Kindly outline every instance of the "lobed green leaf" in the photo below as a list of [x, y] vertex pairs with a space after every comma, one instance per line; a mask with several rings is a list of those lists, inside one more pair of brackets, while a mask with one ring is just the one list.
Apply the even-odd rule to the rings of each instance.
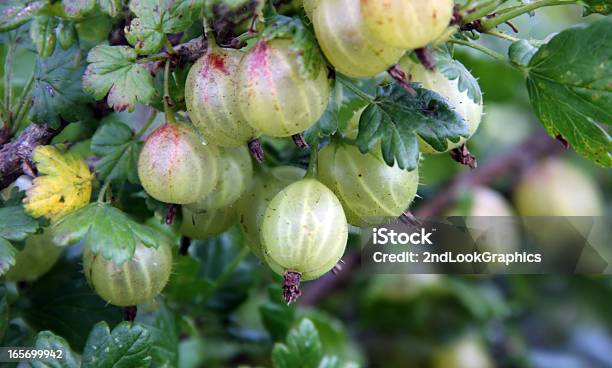
[[511, 62], [516, 65], [523, 67], [528, 66], [531, 59], [536, 54], [539, 49], [537, 45], [533, 42], [528, 40], [523, 39], [512, 43], [508, 51], [508, 55]]
[[595, 13], [606, 15], [610, 15], [612, 12], [612, 0], [581, 0], [580, 2], [585, 6], [584, 13], [585, 16]]
[[114, 182], [121, 182], [128, 181], [135, 184], [139, 183], [137, 168], [138, 156], [141, 149], [142, 143], [136, 139], [130, 127], [123, 123], [115, 121], [100, 126], [92, 138], [91, 149], [100, 159], [96, 166], [96, 171], [102, 180], [110, 180]]
[[272, 353], [272, 363], [275, 368], [304, 367], [318, 367], [324, 358], [320, 339], [317, 331], [314, 325], [309, 319], [305, 318], [300, 323], [297, 328], [292, 329], [288, 334], [286, 344], [279, 343], [275, 344]]
[[83, 354], [83, 368], [132, 368], [149, 367], [151, 363], [150, 348], [151, 348], [150, 333], [145, 327], [138, 323], [123, 322], [116, 326], [111, 332], [107, 323], [103, 321], [95, 325], [88, 338]]
[[108, 104], [116, 111], [122, 111], [126, 109], [132, 111], [137, 103], [147, 104], [152, 102], [156, 95], [152, 77], [147, 69], [142, 65], [136, 62], [137, 54], [132, 48], [124, 46], [114, 46], [100, 45], [91, 50], [87, 58], [89, 64], [83, 76], [83, 87], [86, 92], [92, 94], [98, 101], [108, 95]]
[[48, 57], [52, 55], [55, 49], [56, 39], [56, 28], [59, 22], [57, 18], [52, 16], [36, 16], [30, 27], [30, 36], [36, 48], [36, 50], [40, 57]]
[[9, 241], [1, 237], [0, 238], [0, 276], [6, 273], [11, 267], [15, 265], [16, 261], [16, 257], [18, 252], [12, 245]]
[[191, 0], [180, 1], [166, 0], [132, 0], [130, 3], [130, 10], [137, 16], [132, 21], [126, 32], [126, 37], [129, 43], [134, 46], [137, 53], [142, 54], [151, 54], [160, 50], [164, 43], [166, 34], [180, 32], [186, 30], [193, 22], [200, 13], [201, 1]]
[[150, 355], [152, 359], [152, 366], [157, 367], [178, 367], [179, 352], [178, 352], [180, 340], [177, 316], [167, 305], [161, 298], [157, 298], [156, 309], [152, 311], [139, 311], [136, 318], [136, 322], [140, 323], [146, 328], [150, 335], [151, 348], [150, 349]]
[[95, 8], [97, 3], [96, 0], [62, 0], [62, 6], [66, 15], [70, 18], [81, 18], [87, 15], [92, 12]]
[[26, 239], [27, 235], [35, 233], [39, 227], [38, 221], [25, 213], [23, 206], [18, 205], [17, 205], [0, 208], [0, 238], [13, 241], [22, 241]]
[[439, 152], [445, 151], [448, 146], [448, 141], [457, 142], [462, 138], [469, 135], [468, 124], [444, 98], [435, 92], [425, 89], [417, 84], [412, 85], [417, 93], [413, 95], [397, 84], [391, 84], [380, 88], [376, 99], [362, 113], [359, 124], [359, 131], [356, 142], [362, 153], [368, 152], [380, 142], [384, 161], [392, 167], [396, 162], [403, 169], [413, 170], [417, 168], [419, 157], [418, 136]]
[[43, 331], [38, 333], [35, 344], [35, 348], [41, 350], [48, 350], [56, 353], [60, 350], [62, 351], [62, 355], [61, 359], [52, 357], [34, 360], [29, 363], [32, 368], [80, 368], [80, 357], [72, 351], [67, 341], [63, 338], [54, 334], [49, 331]]
[[465, 67], [462, 63], [452, 58], [452, 56], [446, 49], [437, 49], [434, 53], [434, 57], [436, 62], [436, 66], [443, 75], [450, 80], [458, 80], [458, 88], [460, 92], [467, 91], [467, 95], [476, 103], [478, 104], [482, 103], [482, 93], [477, 80]]
[[58, 128], [62, 120], [73, 122], [86, 120], [91, 117], [91, 111], [88, 104], [92, 99], [83, 93], [81, 79], [85, 66], [82, 59], [80, 49], [74, 47], [68, 50], [57, 48], [51, 57], [46, 58], [38, 57], [36, 66], [32, 94], [32, 108], [30, 112], [30, 117], [34, 123], [46, 123]]
[[157, 248], [159, 235], [156, 231], [145, 225], [136, 222], [120, 210], [107, 204], [97, 203], [92, 203], [87, 206], [63, 217], [52, 225], [54, 233], [54, 241], [57, 245], [64, 246], [83, 240], [85, 246], [89, 247], [93, 253], [102, 255], [117, 264], [130, 260], [134, 253], [136, 245], [140, 242], [146, 246]]
[[531, 59], [528, 66], [527, 86], [531, 102], [537, 115], [549, 134], [555, 137], [560, 135], [569, 142], [578, 153], [605, 167], [612, 167], [612, 142], [609, 132], [612, 121], [612, 49], [612, 20], [609, 16], [587, 26], [568, 29], [558, 34], [539, 49]]
[[50, 2], [49, 0], [30, 1], [16, 0], [9, 0], [7, 1], [2, 1], [0, 5], [0, 32], [6, 32], [15, 29], [31, 20], [35, 16], [48, 6]]

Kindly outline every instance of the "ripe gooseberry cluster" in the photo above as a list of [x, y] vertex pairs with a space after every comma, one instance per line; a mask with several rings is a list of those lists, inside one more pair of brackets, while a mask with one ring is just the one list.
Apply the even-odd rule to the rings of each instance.
[[[379, 148], [364, 154], [353, 144], [361, 111], [356, 112], [348, 128], [333, 137], [331, 142], [317, 154], [318, 147], [314, 147], [308, 172], [291, 166], [254, 169], [246, 146], [262, 135], [281, 138], [299, 134], [314, 125], [323, 115], [331, 96], [331, 85], [325, 65], [318, 66], [307, 78], [301, 71], [301, 54], [294, 50], [290, 39], [281, 38], [261, 38], [246, 51], [219, 47], [210, 36], [207, 51], [190, 69], [185, 88], [185, 100], [192, 125], [169, 121], [152, 133], [144, 143], [138, 166], [139, 177], [147, 193], [162, 202], [182, 205], [183, 220], [180, 231], [189, 238], [204, 239], [220, 234], [238, 221], [252, 251], [273, 270], [285, 278], [284, 295], [287, 302], [293, 302], [299, 295], [299, 285], [302, 280], [316, 279], [336, 266], [345, 251], [349, 224], [362, 227], [376, 225], [399, 216], [409, 207], [416, 195], [419, 179], [418, 170], [409, 171], [385, 163]], [[449, 79], [442, 72], [427, 70], [404, 55], [408, 49], [422, 47], [439, 38], [449, 24], [453, 3], [449, 0], [422, 2], [408, 0], [387, 2], [396, 9], [396, 16], [379, 20], [380, 15], [389, 13], [389, 9], [378, 6], [381, 1], [307, 0], [304, 5], [324, 54], [335, 69], [351, 77], [373, 77], [401, 61], [401, 66], [409, 70], [415, 80], [445, 97], [469, 120], [472, 134], [480, 122], [482, 103], [459, 90], [458, 81]], [[331, 18], [339, 9], [346, 15], [342, 23]], [[115, 301], [107, 290], [107, 300]], [[416, 19], [420, 22], [418, 27], [411, 23]]]

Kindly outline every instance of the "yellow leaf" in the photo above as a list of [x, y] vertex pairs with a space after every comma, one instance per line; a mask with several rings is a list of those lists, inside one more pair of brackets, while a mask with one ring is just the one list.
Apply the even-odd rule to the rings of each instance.
[[38, 146], [33, 153], [33, 159], [40, 175], [33, 180], [33, 185], [27, 190], [27, 194], [24, 200], [24, 207], [29, 214], [34, 217], [40, 217], [45, 216], [53, 221], [88, 204], [90, 200], [92, 189], [92, 176], [84, 160], [75, 154], [70, 152], [64, 153], [51, 146]]

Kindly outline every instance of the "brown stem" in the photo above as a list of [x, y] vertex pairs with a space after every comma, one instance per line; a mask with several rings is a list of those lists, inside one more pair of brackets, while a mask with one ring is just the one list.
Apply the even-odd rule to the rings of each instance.
[[406, 74], [400, 67], [398, 64], [397, 64], [388, 69], [389, 75], [395, 79], [400, 86], [404, 88], [407, 92], [413, 96], [416, 96], [416, 92], [410, 84], [409, 78]]
[[422, 65], [427, 69], [433, 72], [436, 68], [436, 63], [432, 55], [428, 49], [426, 48], [420, 48], [415, 50], [415, 53]]
[[68, 123], [63, 121], [60, 126], [55, 129], [46, 124], [31, 124], [22, 132], [20, 136], [5, 144], [0, 149], [0, 190], [5, 188], [17, 179], [23, 173], [24, 161], [32, 166], [31, 156], [34, 149], [39, 145], [44, 145], [49, 144], [54, 137], [59, 134]]

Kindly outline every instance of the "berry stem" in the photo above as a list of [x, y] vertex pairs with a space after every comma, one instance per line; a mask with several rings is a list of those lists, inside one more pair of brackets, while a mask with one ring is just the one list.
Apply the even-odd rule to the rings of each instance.
[[318, 174], [317, 170], [318, 152], [319, 140], [317, 136], [314, 141], [311, 147], [309, 162], [306, 175], [305, 177], [310, 178], [317, 178]]
[[166, 60], [164, 72], [164, 94], [163, 98], [164, 106], [164, 110], [166, 118], [166, 123], [176, 124], [176, 119], [175, 114], [173, 108], [173, 103], [169, 91], [170, 67], [170, 60]]
[[103, 185], [100, 190], [98, 195], [97, 202], [101, 204], [102, 203], [104, 203], [104, 197], [108, 188], [110, 184], [110, 180], [109, 182], [108, 180], [104, 182]]
[[456, 39], [452, 39], [448, 41], [448, 42], [469, 47], [484, 53], [489, 56], [497, 60], [505, 63], [509, 60], [501, 54], [497, 52], [487, 48], [477, 43], [466, 41]]
[[499, 25], [519, 16], [539, 8], [548, 6], [565, 5], [576, 4], [577, 0], [543, 0], [540, 1], [529, 3], [515, 8], [500, 15], [489, 18], [485, 18], [481, 20], [481, 31], [485, 32], [498, 26]]
[[407, 92], [412, 96], [416, 96], [417, 94], [413, 87], [411, 85], [408, 77], [398, 64], [396, 64], [388, 69], [387, 71], [392, 78], [394, 78], [397, 83]]
[[301, 279], [301, 273], [293, 271], [288, 271], [284, 273], [283, 282], [283, 287], [282, 285], [283, 293], [283, 299], [288, 305], [294, 303], [301, 295], [300, 285]]
[[167, 54], [173, 55], [173, 56], [177, 54], [169, 40], [167, 36], [164, 36], [164, 43], [166, 50], [169, 53]]
[[145, 123], [137, 133], [135, 133], [135, 139], [138, 140], [148, 129], [154, 121], [157, 115], [157, 110], [153, 109], [152, 110], [150, 116], [148, 117], [146, 122]]
[[415, 50], [415, 53], [422, 65], [427, 69], [433, 72], [436, 68], [436, 63], [432, 55], [428, 49], [426, 48], [420, 48]]

